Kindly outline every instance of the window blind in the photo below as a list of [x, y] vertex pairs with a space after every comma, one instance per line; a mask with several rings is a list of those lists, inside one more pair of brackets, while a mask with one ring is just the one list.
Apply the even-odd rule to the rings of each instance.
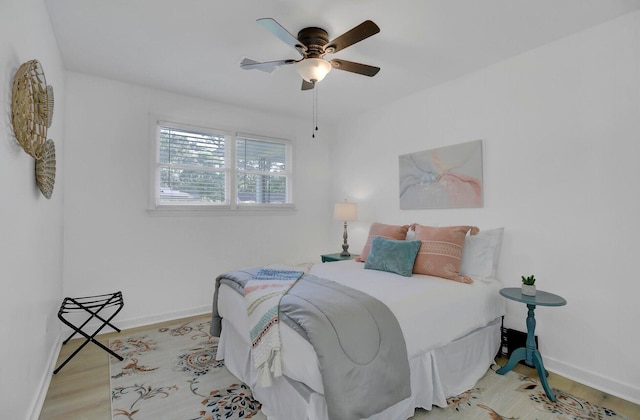
[[158, 163], [160, 183], [159, 187], [158, 204], [164, 205], [171, 204], [201, 204], [205, 205], [222, 204], [227, 202], [226, 191], [228, 169], [226, 165], [225, 148], [225, 136], [210, 133], [172, 127], [160, 126], [159, 143], [159, 156]]
[[289, 175], [287, 159], [287, 144], [278, 142], [242, 137], [237, 137], [236, 143], [237, 197], [237, 202], [247, 204], [253, 203], [260, 204], [284, 204], [289, 202], [287, 194], [288, 190]]

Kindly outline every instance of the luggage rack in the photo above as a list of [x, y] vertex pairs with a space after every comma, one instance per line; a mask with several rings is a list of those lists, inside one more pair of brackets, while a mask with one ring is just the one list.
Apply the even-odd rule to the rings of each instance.
[[[110, 322], [120, 311], [124, 304], [122, 293], [123, 292], [119, 291], [114, 293], [92, 296], [71, 298], [73, 297], [65, 297], [58, 312], [58, 318], [65, 324], [75, 331], [63, 342], [63, 345], [67, 344], [76, 334], [82, 335], [86, 340], [63, 362], [52, 372], [56, 374], [81, 350], [90, 342], [92, 342], [122, 362], [123, 358], [101, 343], [95, 340], [95, 336], [106, 326], [109, 326], [118, 332], [122, 331]], [[90, 315], [79, 327], [75, 325], [64, 317], [68, 314], [75, 313], [83, 311]], [[90, 335], [82, 330], [95, 317], [103, 323]], [[98, 314], [102, 311], [111, 308], [116, 309], [106, 318]]]

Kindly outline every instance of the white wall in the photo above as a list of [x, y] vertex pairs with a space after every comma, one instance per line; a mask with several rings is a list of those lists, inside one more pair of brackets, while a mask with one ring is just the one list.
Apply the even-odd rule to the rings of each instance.
[[[42, 0], [2, 0], [0, 12], [0, 116], [0, 178], [4, 184], [0, 209], [2, 285], [0, 336], [12, 344], [2, 346], [0, 373], [0, 410], [6, 418], [17, 419], [37, 415], [57, 350], [59, 323], [55, 317], [62, 295], [81, 295], [122, 289], [126, 307], [118, 318], [122, 325], [133, 325], [209, 309], [215, 275], [225, 270], [262, 263], [317, 260], [320, 253], [338, 251], [342, 227], [331, 219], [332, 202], [347, 197], [358, 201], [361, 221], [350, 223], [351, 251], [361, 249], [370, 222], [442, 224], [474, 223], [482, 228], [507, 227], [499, 273], [505, 285], [516, 286], [521, 274], [536, 273], [540, 288], [563, 295], [570, 304], [561, 308], [538, 308], [537, 315], [541, 347], [547, 368], [634, 401], [640, 402], [640, 370], [632, 353], [640, 345], [635, 322], [640, 312], [634, 301], [640, 290], [635, 271], [639, 183], [634, 167], [640, 147], [640, 11], [443, 85], [414, 95], [334, 129], [326, 128], [319, 139], [310, 140], [307, 123], [73, 73], [65, 73]], [[153, 217], [147, 214], [149, 111], [214, 126], [288, 138], [296, 142], [296, 212], [289, 215], [185, 217]], [[397, 155], [480, 138], [484, 140], [485, 204], [483, 209], [399, 211], [398, 203]], [[34, 184], [34, 160], [24, 153], [13, 137], [10, 119], [11, 84], [18, 65], [32, 58], [39, 59], [56, 94], [55, 117], [48, 136], [56, 141], [58, 172], [52, 200], [45, 199]], [[524, 329], [525, 310], [520, 304], [508, 303], [507, 326]], [[169, 245], [178, 243], [183, 251], [177, 262]]]
[[[0, 199], [0, 286], [2, 301], [0, 308], [0, 335], [2, 342], [0, 349], [0, 412], [3, 419], [22, 419], [38, 413], [48, 384], [50, 367], [55, 362], [59, 325], [56, 315], [62, 294], [63, 169], [64, 125], [64, 74], [60, 56], [45, 6], [41, 0], [1, 0], [0, 5], [0, 177], [2, 192]], [[45, 73], [47, 83], [53, 86], [56, 100], [52, 126], [48, 131], [48, 137], [54, 140], [56, 147], [57, 175], [52, 198], [48, 201], [36, 186], [34, 172], [35, 160], [23, 151], [14, 136], [11, 121], [11, 103], [13, 78], [20, 65], [32, 59], [39, 60]]]
[[[370, 222], [435, 224], [439, 225], [474, 224], [481, 228], [506, 227], [499, 275], [505, 286], [518, 286], [521, 274], [536, 274], [538, 288], [565, 296], [569, 305], [556, 308], [538, 307], [536, 315], [541, 351], [548, 369], [640, 403], [640, 371], [635, 350], [640, 344], [638, 331], [640, 283], [637, 272], [640, 202], [640, 180], [637, 163], [640, 152], [640, 12], [635, 12], [440, 86], [419, 93], [339, 126], [332, 150], [334, 169], [333, 188], [336, 196], [349, 195], [358, 200], [361, 220], [350, 224], [352, 249], [362, 248]], [[482, 209], [400, 211], [398, 199], [398, 155], [478, 139], [483, 139], [485, 200]], [[526, 305], [508, 301], [506, 325], [525, 331]]]
[[[319, 260], [319, 255], [331, 250], [327, 227], [332, 221], [328, 156], [329, 130], [323, 130], [324, 136], [312, 140], [307, 121], [299, 121], [146, 88], [70, 72], [67, 76], [66, 167], [64, 254], [64, 291], [66, 295], [86, 295], [122, 290], [126, 306], [118, 316], [120, 326], [131, 326], [210, 310], [216, 275], [228, 270], [276, 262], [288, 263]], [[164, 115], [195, 124], [264, 135], [292, 140], [295, 148], [295, 212], [284, 214], [178, 217], [152, 216], [147, 211], [147, 201], [151, 139], [149, 131], [149, 113]]]

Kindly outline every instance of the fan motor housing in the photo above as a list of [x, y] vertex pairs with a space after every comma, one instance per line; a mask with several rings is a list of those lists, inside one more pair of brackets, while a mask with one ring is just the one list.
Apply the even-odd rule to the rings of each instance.
[[297, 37], [300, 42], [307, 47], [307, 57], [320, 57], [325, 53], [324, 46], [329, 42], [328, 33], [324, 29], [316, 27], [308, 27], [300, 30]]

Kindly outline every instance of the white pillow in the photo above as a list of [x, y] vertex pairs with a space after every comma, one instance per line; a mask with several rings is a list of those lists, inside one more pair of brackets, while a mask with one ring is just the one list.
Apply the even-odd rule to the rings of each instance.
[[466, 235], [463, 250], [462, 260], [459, 274], [468, 276], [475, 280], [480, 280], [485, 282], [489, 282], [496, 278], [496, 275], [503, 235], [504, 227], [484, 231], [480, 231], [477, 235]]

